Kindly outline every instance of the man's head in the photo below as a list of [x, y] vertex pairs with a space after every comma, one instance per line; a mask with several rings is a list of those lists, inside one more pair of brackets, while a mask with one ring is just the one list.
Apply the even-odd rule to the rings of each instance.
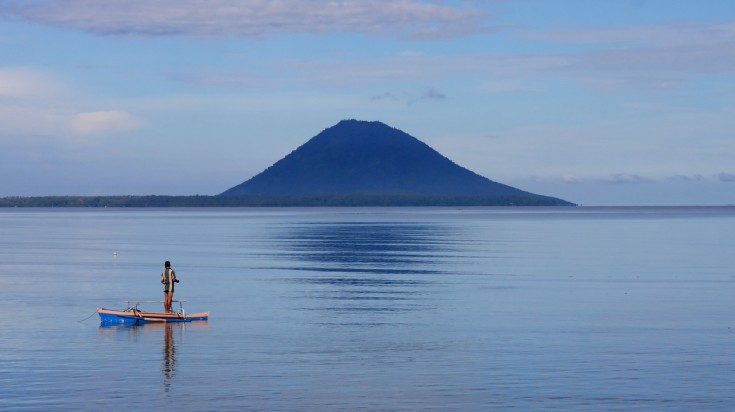
[[165, 261], [164, 266], [167, 268], [171, 266], [170, 261]]

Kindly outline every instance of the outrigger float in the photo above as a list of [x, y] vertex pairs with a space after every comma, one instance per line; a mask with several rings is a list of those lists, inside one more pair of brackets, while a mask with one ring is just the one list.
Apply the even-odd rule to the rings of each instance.
[[186, 314], [182, 304], [186, 300], [173, 300], [179, 303], [179, 311], [167, 313], [161, 312], [149, 312], [140, 310], [139, 305], [145, 303], [162, 303], [162, 301], [127, 301], [127, 305], [126, 309], [120, 310], [113, 310], [101, 308], [96, 308], [102, 324], [107, 325], [155, 323], [185, 322], [200, 321], [207, 321], [209, 316], [209, 312]]

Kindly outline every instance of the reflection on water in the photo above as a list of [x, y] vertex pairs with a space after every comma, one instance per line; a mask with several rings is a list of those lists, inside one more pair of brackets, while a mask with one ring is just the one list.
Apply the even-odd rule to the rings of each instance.
[[[167, 393], [170, 390], [171, 382], [175, 374], [175, 348], [172, 330], [173, 326], [170, 322], [164, 325], [165, 330], [164, 337], [162, 370], [164, 378], [164, 389]], [[183, 332], [183, 323], [181, 324]]]
[[[272, 254], [281, 262], [294, 265], [283, 269], [302, 272], [286, 281], [303, 285], [304, 295], [298, 296], [304, 304], [298, 309], [327, 311], [336, 316], [405, 312], [435, 307], [426, 296], [437, 283], [435, 276], [448, 273], [443, 269], [442, 260], [451, 254], [449, 239], [453, 228], [436, 224], [396, 222], [321, 222], [311, 223], [291, 224], [274, 233], [274, 243], [279, 249]], [[374, 323], [376, 319], [362, 318], [365, 322]]]
[[163, 378], [163, 388], [165, 392], [170, 392], [176, 372], [176, 346], [174, 336], [176, 333], [180, 341], [185, 333], [186, 323], [146, 323], [137, 325], [114, 325], [104, 324], [100, 325], [99, 330], [101, 334], [111, 333], [115, 333], [127, 335], [127, 340], [138, 344], [143, 345], [151, 338], [155, 339], [155, 335], [159, 334], [163, 331], [162, 341], [163, 343], [161, 367], [161, 371]]
[[435, 269], [427, 270], [426, 267], [434, 267], [438, 258], [447, 254], [447, 244], [445, 240], [450, 237], [450, 228], [437, 225], [417, 223], [402, 223], [347, 222], [343, 223], [319, 223], [288, 226], [284, 233], [276, 233], [278, 245], [285, 250], [280, 255], [285, 260], [293, 259], [309, 265], [299, 267], [295, 269], [329, 272], [368, 273], [379, 274], [442, 273]]
[[[692, 217], [688, 209], [614, 209], [611, 213], [581, 208], [531, 210], [523, 208], [455, 210], [424, 208], [349, 210], [336, 209], [232, 210], [24, 210], [0, 212], [0, 310], [5, 313], [0, 338], [0, 411], [161, 410], [359, 411], [612, 410], [735, 411], [735, 309], [732, 252], [735, 248], [735, 208]], [[151, 267], [170, 255], [185, 276], [177, 295], [213, 311], [211, 322], [101, 328], [93, 321], [75, 323], [99, 305], [134, 297], [160, 296]]]

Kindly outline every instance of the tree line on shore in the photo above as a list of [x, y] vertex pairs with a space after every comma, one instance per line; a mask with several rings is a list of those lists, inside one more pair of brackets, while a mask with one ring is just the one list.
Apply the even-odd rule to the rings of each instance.
[[127, 207], [135, 208], [150, 207], [358, 207], [381, 206], [573, 206], [573, 204], [556, 198], [531, 194], [510, 196], [443, 196], [421, 195], [376, 195], [324, 195], [294, 196], [206, 196], [202, 195], [182, 196], [149, 195], [145, 196], [66, 196], [6, 197], [0, 198], [0, 207]]

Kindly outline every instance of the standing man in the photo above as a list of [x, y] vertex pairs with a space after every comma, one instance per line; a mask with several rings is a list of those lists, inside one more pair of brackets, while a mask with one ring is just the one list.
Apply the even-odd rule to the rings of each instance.
[[164, 286], [164, 309], [166, 313], [171, 313], [171, 309], [173, 297], [174, 289], [174, 283], [178, 283], [179, 281], [176, 277], [174, 270], [172, 269], [169, 261], [164, 262], [164, 270], [161, 275], [161, 282]]

